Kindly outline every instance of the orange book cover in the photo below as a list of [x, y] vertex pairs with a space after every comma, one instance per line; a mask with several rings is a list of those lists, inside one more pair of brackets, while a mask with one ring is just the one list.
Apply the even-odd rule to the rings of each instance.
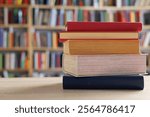
[[52, 39], [53, 47], [55, 49], [59, 48], [58, 47], [58, 34], [55, 32], [53, 32], [52, 35], [53, 39], [52, 37], [53, 41]]
[[139, 54], [139, 40], [87, 40], [89, 41], [83, 40], [69, 40], [64, 42], [63, 50], [65, 54], [78, 55], [86, 55], [103, 54]]
[[29, 62], [28, 57], [26, 57], [25, 62], [25, 69], [28, 69], [29, 67]]
[[9, 47], [12, 48], [14, 44], [14, 35], [13, 28], [10, 28], [9, 35]]

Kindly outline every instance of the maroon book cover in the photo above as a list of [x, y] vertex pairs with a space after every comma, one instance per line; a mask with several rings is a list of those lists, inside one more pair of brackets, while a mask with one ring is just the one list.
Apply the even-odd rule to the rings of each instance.
[[67, 22], [67, 23], [66, 27], [67, 31], [78, 31], [85, 32], [89, 31], [89, 32], [93, 31], [94, 33], [94, 31], [107, 32], [140, 32], [142, 29], [142, 23], [138, 22], [134, 23], [126, 22]]

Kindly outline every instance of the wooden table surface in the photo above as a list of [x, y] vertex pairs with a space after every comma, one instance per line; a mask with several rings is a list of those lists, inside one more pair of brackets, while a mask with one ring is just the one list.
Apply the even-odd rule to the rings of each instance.
[[92, 99], [108, 99], [123, 100], [121, 99], [137, 100], [150, 99], [150, 76], [145, 76], [145, 86], [144, 90], [100, 90], [63, 90], [62, 85], [62, 78], [53, 78], [55, 77], [49, 78], [22, 78], [4, 79], [0, 79], [0, 99], [18, 99], [20, 100], [25, 99], [29, 100], [27, 99], [49, 99], [47, 100], [56, 99], [71, 99], [69, 100], [76, 99], [80, 99], [82, 100], [87, 99], [91, 100]]

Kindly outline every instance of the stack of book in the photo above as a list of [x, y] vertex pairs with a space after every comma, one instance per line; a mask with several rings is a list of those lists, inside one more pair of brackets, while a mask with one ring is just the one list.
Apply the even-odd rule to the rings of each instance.
[[146, 70], [146, 55], [140, 55], [139, 50], [139, 44], [138, 35], [142, 28], [142, 23], [117, 23], [119, 22], [113, 23], [109, 22], [105, 23], [93, 22], [68, 22], [66, 26], [67, 32], [59, 32], [59, 40], [63, 42], [64, 46], [63, 51], [64, 52], [63, 59], [63, 69], [65, 73], [70, 74], [63, 76], [63, 88], [66, 89], [138, 89], [140, 90], [144, 88], [144, 81], [143, 76], [138, 74], [144, 74]]

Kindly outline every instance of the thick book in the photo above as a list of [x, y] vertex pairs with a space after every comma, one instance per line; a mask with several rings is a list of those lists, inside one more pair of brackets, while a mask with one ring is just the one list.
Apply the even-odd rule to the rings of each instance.
[[61, 40], [62, 42], [68, 40], [84, 40], [82, 39], [87, 40], [92, 39], [96, 40], [105, 39], [119, 39], [117, 40], [124, 39], [138, 39], [138, 33], [136, 32], [60, 32], [59, 35], [60, 42]]
[[139, 75], [120, 75], [116, 76], [102, 76], [86, 77], [81, 77], [67, 76], [63, 76], [63, 89], [126, 89], [139, 90], [143, 90], [144, 86], [144, 80], [143, 76]]
[[69, 40], [62, 43], [64, 44], [63, 48], [63, 52], [66, 54], [75, 55], [86, 55], [103, 54], [138, 54], [139, 52], [139, 40], [93, 40], [95, 41], [91, 40]]
[[139, 22], [135, 23], [121, 22], [67, 22], [66, 26], [66, 30], [69, 31], [95, 31], [93, 32], [97, 31], [101, 31], [106, 32], [104, 31], [109, 32], [107, 31], [114, 32], [112, 31], [117, 32], [115, 31], [119, 32], [117, 31], [122, 32], [126, 31], [129, 32], [140, 32], [142, 29], [142, 23], [137, 23]]
[[90, 76], [109, 75], [119, 75], [136, 74], [141, 74], [146, 72], [146, 55], [132, 54], [110, 54], [104, 55], [106, 54], [96, 55], [68, 55], [64, 54], [63, 57], [63, 68], [64, 72], [70, 74], [74, 76]]

